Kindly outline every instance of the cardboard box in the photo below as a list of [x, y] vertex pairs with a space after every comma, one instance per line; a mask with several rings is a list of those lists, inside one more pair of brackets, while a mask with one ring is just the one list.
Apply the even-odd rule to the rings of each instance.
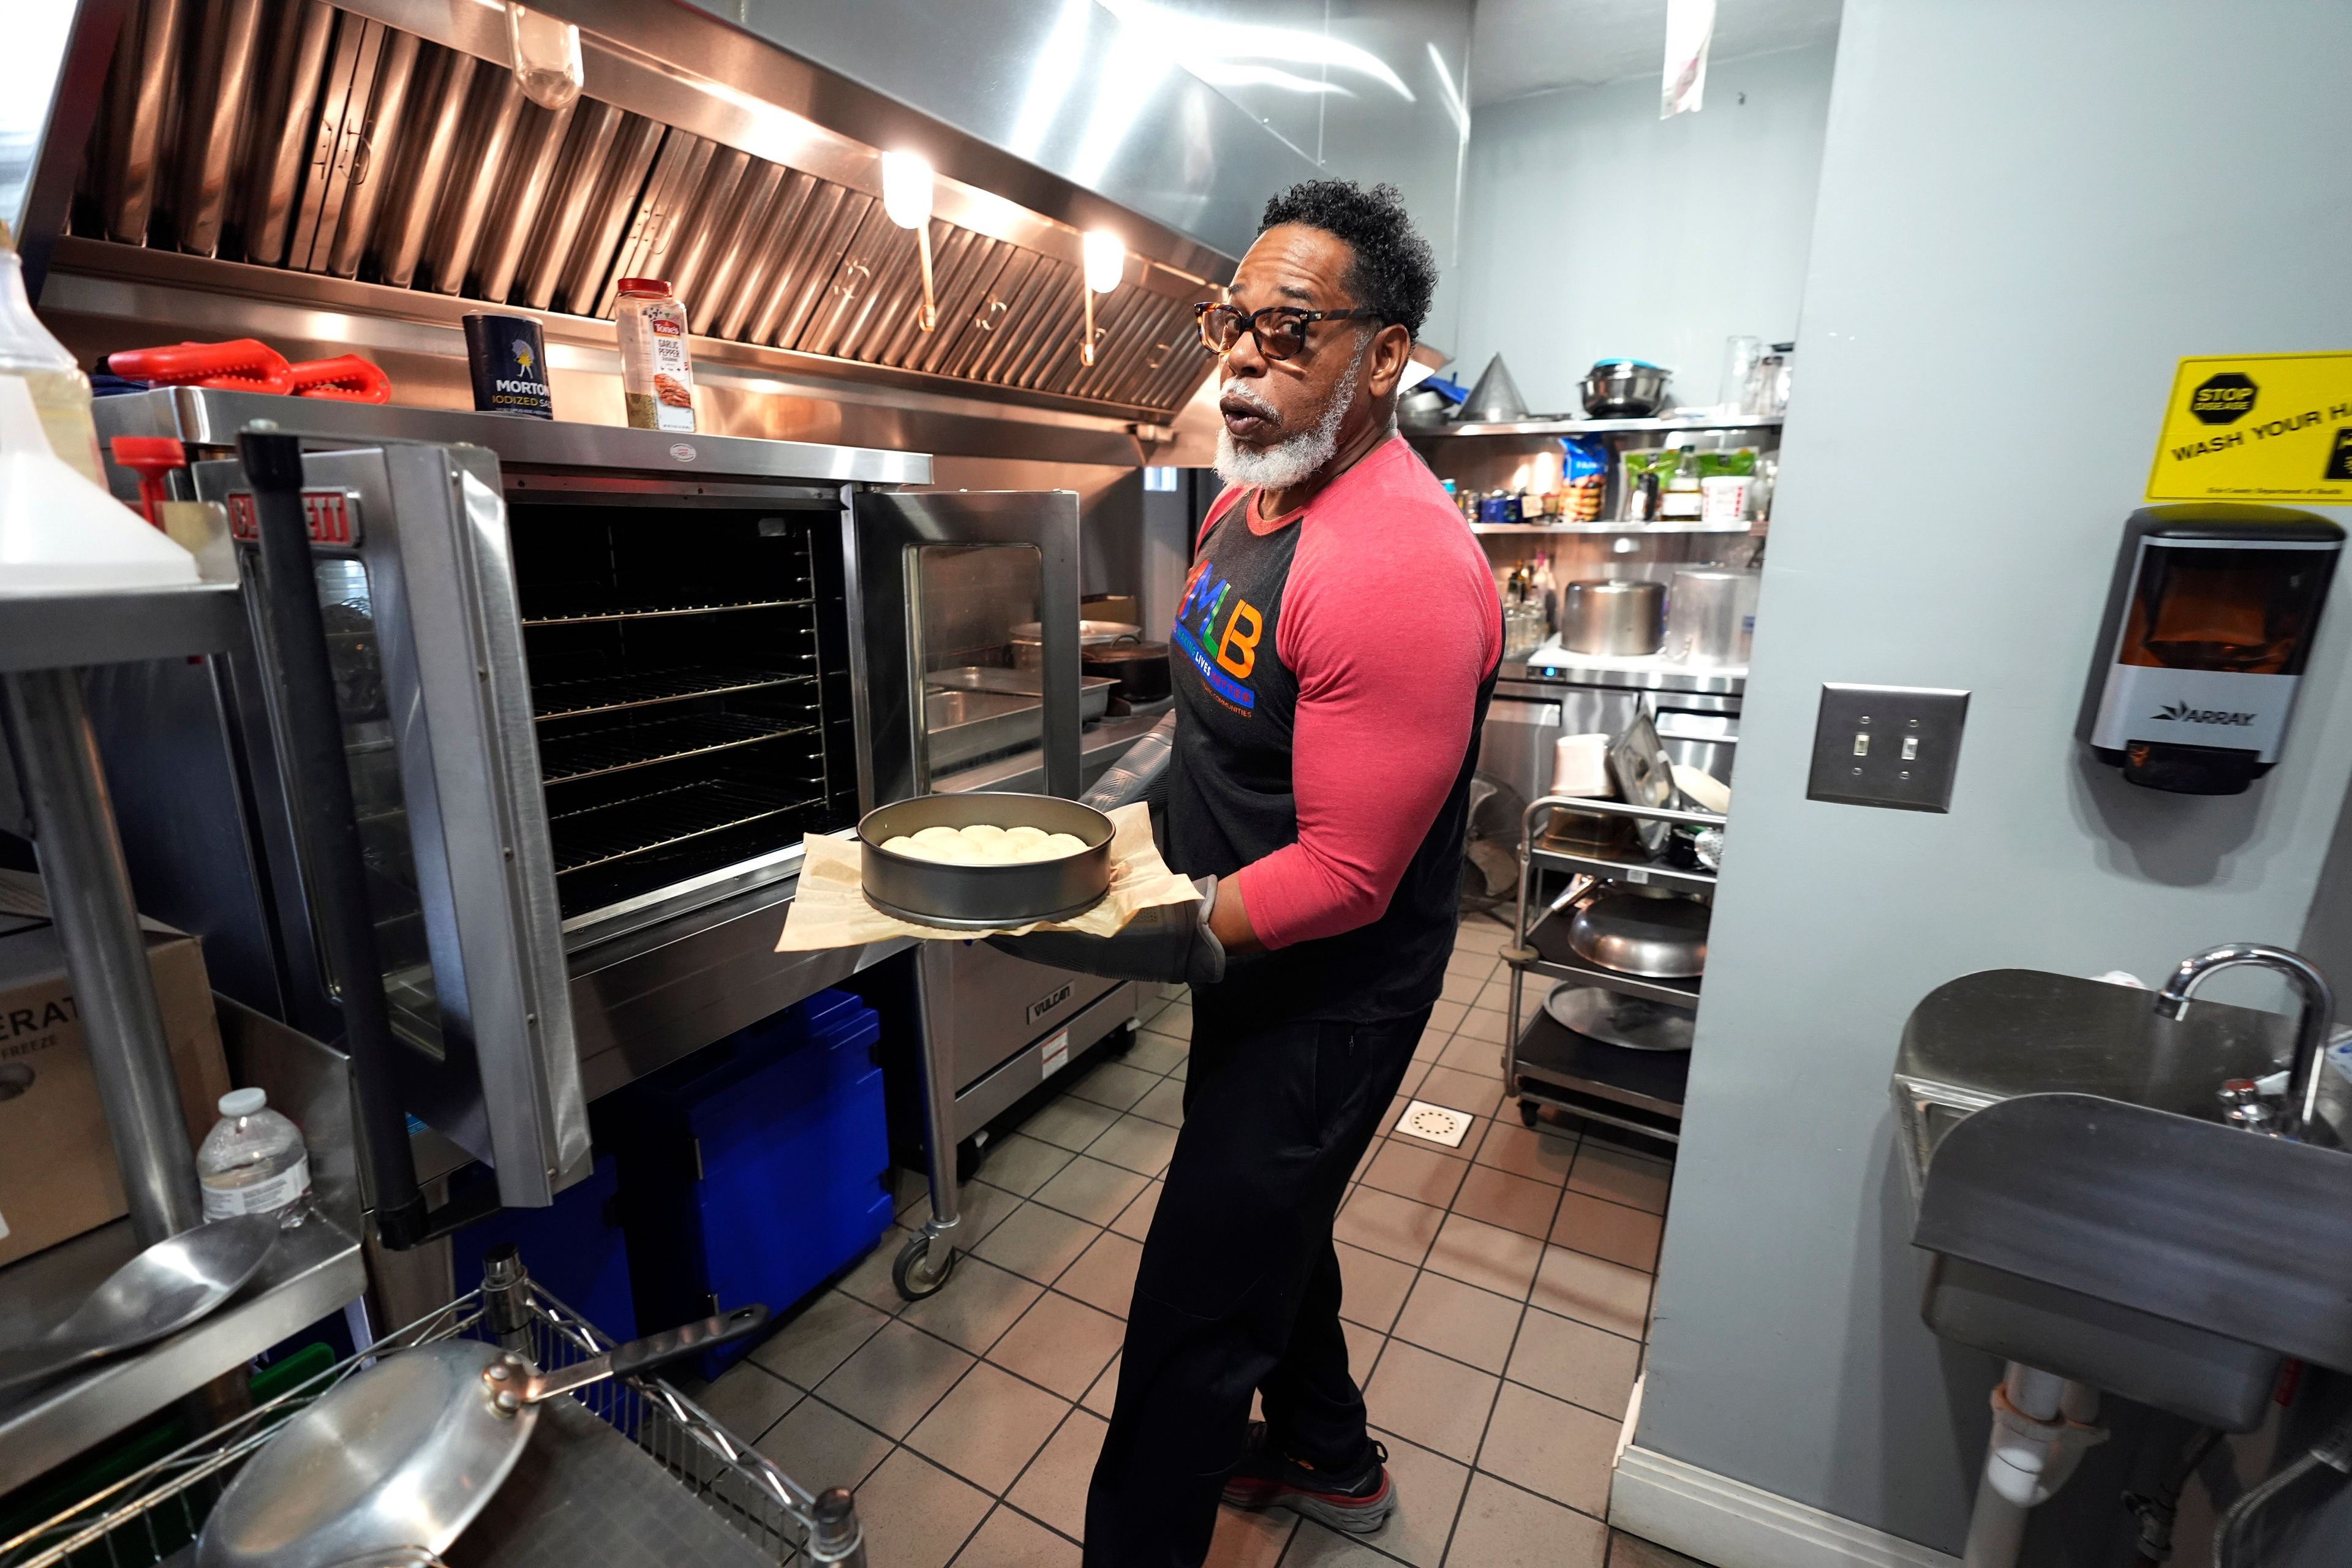
[[[102, 1110], [60, 943], [47, 917], [37, 878], [0, 871], [0, 1264], [5, 1264], [118, 1218], [128, 1212], [111, 1138]], [[162, 1015], [177, 1070], [191, 1156], [216, 1117], [216, 1100], [230, 1086], [201, 948], [195, 939], [155, 922], [142, 921]]]

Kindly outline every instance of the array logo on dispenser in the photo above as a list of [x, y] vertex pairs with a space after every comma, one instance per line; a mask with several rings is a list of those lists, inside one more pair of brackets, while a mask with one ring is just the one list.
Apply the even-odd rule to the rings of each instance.
[[2252, 724], [2258, 716], [2257, 712], [2199, 709], [2179, 700], [2167, 704], [2152, 716], [2151, 720], [2215, 725], [2245, 726]]
[[2148, 501], [2237, 500], [2253, 502], [2352, 503], [2352, 353], [2188, 357], [2179, 362], [2146, 493]]

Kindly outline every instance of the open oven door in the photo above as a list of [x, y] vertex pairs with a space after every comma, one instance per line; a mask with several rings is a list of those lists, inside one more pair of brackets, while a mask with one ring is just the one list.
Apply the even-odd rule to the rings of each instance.
[[[939, 698], [928, 677], [1002, 645], [1008, 624], [1035, 619], [1040, 659], [1035, 733], [1046, 793], [1073, 798], [1081, 792], [1080, 517], [1075, 492], [859, 492], [851, 498], [852, 636], [866, 660], [857, 710], [866, 809], [934, 790], [956, 765], [938, 749], [946, 732], [930, 720]], [[922, 1027], [940, 1096], [928, 1110], [934, 1149], [973, 1148], [972, 1135], [1105, 1036], [1133, 1022], [1139, 993], [1129, 984], [1036, 965], [978, 942], [926, 942], [916, 957]]]
[[[557, 894], [498, 459], [481, 447], [388, 442], [379, 447], [305, 454], [302, 495], [344, 749], [362, 837], [368, 909], [383, 973], [336, 974], [320, 943], [311, 849], [295, 837], [302, 886], [277, 899], [290, 963], [316, 962], [323, 990], [341, 998], [353, 984], [383, 986], [391, 1016], [396, 1083], [403, 1108], [496, 1170], [501, 1204], [541, 1206], [589, 1167], [589, 1130], [571, 1012]], [[258, 793], [299, 825], [303, 781], [276, 761], [289, 755], [281, 661], [257, 592], [254, 495], [238, 463], [216, 460], [195, 468], [199, 495], [226, 504], [247, 590], [267, 734], [247, 733]]]
[[1046, 793], [1074, 799], [1080, 792], [1080, 541], [1078, 496], [1074, 491], [856, 492], [845, 515], [851, 637], [865, 659], [865, 677], [855, 691], [862, 811], [931, 791], [934, 780], [927, 721], [926, 677], [956, 620], [953, 607], [940, 602], [942, 580], [957, 577], [1034, 606], [1042, 650], [1042, 745]]

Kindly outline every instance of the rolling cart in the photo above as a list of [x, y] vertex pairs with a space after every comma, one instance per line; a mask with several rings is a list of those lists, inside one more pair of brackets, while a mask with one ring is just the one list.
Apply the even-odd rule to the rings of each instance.
[[[1670, 1143], [1678, 1143], [1689, 1052], [1641, 1050], [1600, 1042], [1565, 1027], [1539, 1004], [1528, 1018], [1524, 994], [1528, 976], [1568, 982], [1680, 1007], [1696, 1008], [1701, 994], [1699, 979], [1655, 979], [1607, 969], [1578, 956], [1568, 944], [1569, 911], [1596, 884], [1612, 881], [1702, 894], [1711, 900], [1717, 878], [1712, 872], [1607, 858], [1547, 847], [1538, 837], [1542, 823], [1557, 808], [1696, 826], [1722, 826], [1727, 819], [1719, 814], [1583, 797], [1544, 795], [1529, 803], [1522, 814], [1517, 855], [1518, 880], [1512, 944], [1502, 952], [1511, 970], [1503, 1066], [1507, 1090], [1517, 1098], [1522, 1121], [1532, 1128], [1544, 1106]], [[1566, 873], [1568, 883], [1530, 919], [1530, 910], [1543, 895], [1545, 872]]]
[[[484, 1285], [8, 1541], [0, 1541], [0, 1568], [142, 1567], [193, 1560], [188, 1551], [229, 1482], [285, 1420], [378, 1360], [423, 1344], [458, 1338], [493, 1342], [529, 1356], [543, 1372], [568, 1366], [613, 1349], [614, 1342], [530, 1281], [518, 1261], [494, 1255], [486, 1267]], [[698, 1405], [656, 1376], [623, 1376], [585, 1386], [568, 1396], [629, 1439], [649, 1458], [630, 1530], [634, 1545], [649, 1550], [682, 1531], [673, 1510], [708, 1510], [771, 1561], [866, 1568], [865, 1542], [851, 1494], [841, 1487], [813, 1494], [728, 1431]], [[707, 1527], [709, 1521], [689, 1511], [683, 1528]]]

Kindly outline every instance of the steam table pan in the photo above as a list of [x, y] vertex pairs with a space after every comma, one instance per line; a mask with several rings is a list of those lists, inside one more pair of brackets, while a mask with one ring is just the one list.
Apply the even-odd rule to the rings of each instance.
[[[899, 919], [952, 930], [984, 931], [1076, 917], [1103, 899], [1109, 884], [1112, 825], [1103, 812], [1058, 796], [1000, 792], [974, 792], [919, 796], [879, 807], [865, 816], [858, 826], [863, 891], [872, 907]], [[998, 865], [948, 865], [915, 859], [883, 849], [885, 841], [937, 826], [961, 827], [981, 823], [1011, 828], [1028, 824], [1049, 833], [1069, 833], [1087, 844], [1084, 851], [1055, 860]]]

